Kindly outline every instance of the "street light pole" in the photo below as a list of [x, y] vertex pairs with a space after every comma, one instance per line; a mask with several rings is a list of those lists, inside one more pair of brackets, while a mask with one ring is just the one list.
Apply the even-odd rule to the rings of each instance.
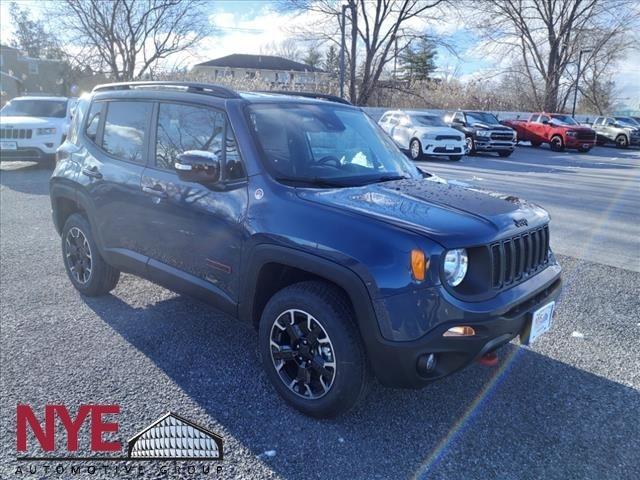
[[576, 117], [575, 116], [575, 112], [577, 99], [577, 95], [579, 87], [579, 82], [581, 71], [581, 61], [583, 53], [590, 53], [593, 49], [581, 49], [579, 55], [577, 73], [575, 85], [574, 94], [572, 113], [572, 118]]
[[346, 25], [346, 10], [349, 6], [345, 4], [346, 5], [342, 5], [341, 16], [341, 38], [340, 61], [340, 72], [339, 76], [340, 88], [340, 97], [344, 98], [345, 69], [345, 57], [346, 41], [345, 37]]

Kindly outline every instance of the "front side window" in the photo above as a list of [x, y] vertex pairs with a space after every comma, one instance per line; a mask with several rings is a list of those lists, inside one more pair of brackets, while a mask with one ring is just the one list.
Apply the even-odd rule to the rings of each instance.
[[156, 158], [156, 166], [163, 169], [172, 170], [179, 155], [187, 151], [196, 150], [212, 152], [221, 159], [225, 125], [225, 118], [223, 114], [210, 108], [177, 104], [160, 104], [157, 129]]
[[113, 101], [108, 105], [104, 128], [102, 147], [106, 152], [119, 159], [136, 163], [145, 163], [144, 152], [147, 130], [153, 107], [152, 103], [123, 101]]
[[249, 119], [263, 152], [267, 167], [279, 180], [286, 182], [305, 182], [347, 185], [364, 184], [399, 177], [422, 178], [416, 168], [399, 150], [388, 136], [364, 112], [335, 105], [303, 104], [285, 105], [263, 104], [252, 106], [249, 110]]
[[52, 118], [65, 118], [67, 110], [67, 100], [49, 100], [27, 99], [14, 99], [7, 103], [0, 111], [0, 115], [5, 116], [47, 117]]

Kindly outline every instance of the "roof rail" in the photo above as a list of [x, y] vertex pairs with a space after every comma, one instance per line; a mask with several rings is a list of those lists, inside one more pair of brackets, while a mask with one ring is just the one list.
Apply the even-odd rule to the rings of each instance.
[[349, 101], [340, 97], [334, 95], [312, 92], [300, 92], [296, 91], [276, 90], [271, 91], [259, 91], [258, 93], [272, 94], [294, 96], [324, 100], [332, 102], [339, 103], [347, 105], [353, 105]]
[[133, 82], [122, 82], [99, 85], [93, 88], [93, 92], [97, 92], [115, 90], [131, 90], [137, 88], [185, 88], [187, 92], [209, 95], [225, 98], [241, 98], [239, 94], [232, 89], [219, 85], [203, 83], [186, 82], [178, 81], [137, 81]]

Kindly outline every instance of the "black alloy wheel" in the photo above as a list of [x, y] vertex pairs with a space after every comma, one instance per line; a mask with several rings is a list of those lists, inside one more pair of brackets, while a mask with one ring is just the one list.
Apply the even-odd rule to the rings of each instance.
[[65, 240], [65, 257], [70, 272], [77, 282], [84, 285], [90, 280], [92, 269], [92, 254], [90, 246], [86, 236], [79, 228], [75, 226], [68, 230]]

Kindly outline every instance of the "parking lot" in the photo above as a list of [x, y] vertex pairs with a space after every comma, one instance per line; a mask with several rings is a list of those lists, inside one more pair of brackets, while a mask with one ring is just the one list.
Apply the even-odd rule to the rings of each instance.
[[[74, 409], [82, 403], [120, 404], [120, 438], [125, 440], [169, 410], [219, 433], [225, 440], [222, 478], [353, 478], [532, 479], [547, 478], [640, 479], [640, 251], [640, 151], [598, 147], [588, 154], [561, 153], [521, 146], [507, 159], [489, 155], [466, 157], [461, 162], [423, 161], [420, 166], [450, 180], [528, 198], [552, 212], [551, 243], [564, 269], [565, 288], [550, 332], [528, 349], [513, 343], [501, 350], [498, 368], [476, 365], [420, 391], [403, 391], [374, 386], [366, 402], [348, 415], [329, 421], [312, 420], [287, 407], [273, 390], [257, 362], [255, 331], [212, 309], [130, 275], [124, 275], [111, 296], [89, 299], [80, 297], [66, 277], [60, 252], [60, 241], [51, 221], [48, 188], [49, 170], [25, 163], [3, 163], [0, 178], [0, 335], [2, 456], [0, 478], [14, 478], [17, 466], [29, 471], [26, 463], [15, 460], [15, 405], [25, 403], [40, 407], [58, 402]], [[164, 462], [170, 473], [163, 474], [154, 464], [144, 464], [146, 478], [187, 478], [184, 462]], [[115, 461], [90, 478], [130, 478], [115, 471]], [[75, 478], [45, 474], [41, 462], [33, 478]]]

